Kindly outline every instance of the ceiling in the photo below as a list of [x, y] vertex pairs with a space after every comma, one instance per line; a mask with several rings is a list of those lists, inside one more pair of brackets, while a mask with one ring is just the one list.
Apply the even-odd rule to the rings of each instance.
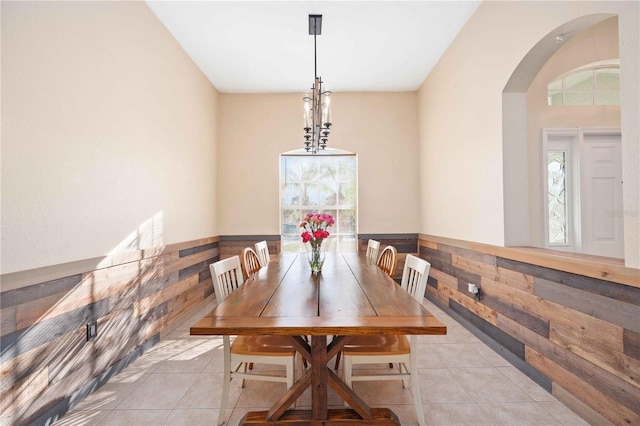
[[417, 89], [479, 5], [480, 1], [234, 1], [146, 1], [150, 8], [216, 88], [224, 93], [263, 93], [302, 92], [312, 87], [314, 76], [313, 36], [308, 32], [308, 14], [323, 14], [322, 34], [317, 37], [317, 61], [318, 73], [331, 91], [412, 91]]

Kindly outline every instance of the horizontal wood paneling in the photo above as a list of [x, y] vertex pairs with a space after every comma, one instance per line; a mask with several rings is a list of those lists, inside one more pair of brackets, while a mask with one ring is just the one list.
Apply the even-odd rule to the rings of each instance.
[[245, 247], [249, 247], [255, 250], [255, 243], [265, 240], [267, 244], [270, 253], [276, 254], [281, 252], [281, 239], [280, 235], [236, 235], [232, 236], [220, 236], [220, 258], [222, 259], [237, 255], [239, 256]]
[[500, 298], [500, 296], [495, 296], [491, 293], [487, 293], [486, 286], [484, 286], [483, 297], [483, 304], [511, 319], [525, 326], [531, 330], [543, 336], [548, 338], [550, 329], [548, 320], [535, 314], [529, 312], [514, 305], [510, 304], [507, 300]]
[[543, 279], [535, 278], [534, 285], [534, 294], [542, 298], [573, 309], [580, 312], [586, 313], [592, 316], [620, 326], [636, 332], [640, 332], [640, 305], [623, 302], [619, 300], [580, 290]]
[[55, 338], [74, 331], [79, 326], [87, 323], [107, 314], [108, 312], [108, 300], [102, 299], [87, 305], [81, 306], [62, 315], [35, 322], [31, 325], [17, 330], [1, 337], [0, 342], [2, 349], [2, 355], [1, 360], [4, 362], [18, 355], [47, 343]]
[[[77, 274], [72, 276], [66, 277], [32, 285], [27, 289], [20, 288], [2, 292], [2, 298], [0, 301], [0, 308], [17, 305], [31, 301], [34, 292], [40, 294], [42, 298], [75, 288], [82, 279], [82, 274]], [[4, 286], [4, 275], [3, 278], [3, 288]]]
[[[512, 354], [523, 360], [529, 373], [533, 370], [585, 404], [584, 418], [595, 418], [599, 415], [616, 424], [635, 424], [640, 422], [640, 289], [637, 282], [638, 272], [601, 259], [559, 256], [534, 250], [526, 257], [524, 249], [512, 249], [421, 235], [418, 253], [432, 264], [427, 296], [447, 307], [492, 341], [497, 342]], [[467, 281], [479, 285], [483, 294], [480, 300], [475, 300], [467, 290]]]
[[627, 355], [640, 360], [640, 334], [626, 329], [623, 332], [623, 352]]
[[[492, 323], [483, 319], [461, 305], [450, 299], [449, 307], [459, 315], [474, 325], [474, 326], [507, 349], [519, 358], [524, 359], [524, 344], [519, 340]], [[497, 318], [495, 322], [499, 321]]]
[[639, 424], [640, 418], [636, 412], [620, 404], [601, 390], [601, 388], [590, 383], [584, 380], [579, 376], [572, 373], [543, 355], [529, 347], [527, 347], [526, 359], [529, 364], [546, 375], [550, 377], [561, 386], [592, 409], [616, 425], [632, 425]]
[[[79, 271], [80, 266], [90, 264], [84, 261], [67, 264], [69, 276], [64, 276], [65, 265], [53, 265], [50, 271], [40, 267], [36, 272], [12, 273], [9, 279], [17, 287], [1, 293], [2, 306], [0, 313], [2, 324], [0, 343], [2, 349], [0, 386], [3, 396], [0, 424], [45, 424], [62, 414], [101, 384], [159, 340], [159, 334], [178, 318], [214, 293], [208, 266], [219, 258], [219, 238], [212, 237], [163, 247], [120, 254], [108, 259], [101, 259], [94, 269]], [[86, 342], [86, 324], [93, 320], [98, 321], [98, 337]], [[56, 277], [44, 282], [31, 282], [35, 277]]]
[[580, 254], [576, 254], [529, 247], [502, 247], [467, 241], [422, 234], [419, 233], [420, 247], [424, 246], [422, 240], [432, 245], [425, 244], [426, 247], [435, 247], [439, 242], [444, 246], [448, 246], [466, 249], [475, 252], [491, 255], [570, 273], [582, 276], [605, 280], [609, 282], [640, 288], [640, 269], [628, 268], [624, 267], [624, 261], [620, 260]]
[[401, 279], [407, 254], [417, 255], [418, 249], [418, 243], [417, 234], [358, 234], [358, 248], [359, 252], [366, 253], [369, 238], [380, 242], [380, 247], [379, 252], [382, 252], [385, 246], [390, 245], [395, 247], [397, 251], [397, 264], [395, 272], [393, 275], [394, 280], [399, 282]]
[[380, 251], [387, 245], [393, 245], [399, 253], [417, 253], [418, 234], [358, 234], [359, 251], [366, 251], [366, 247], [370, 238], [380, 242]]
[[498, 258], [497, 262], [498, 266], [531, 275], [541, 279], [557, 283], [569, 287], [621, 301], [638, 305], [640, 302], [640, 296], [636, 288], [624, 285], [621, 285], [604, 280], [584, 276], [559, 270], [554, 270], [549, 268], [541, 267], [509, 259]]

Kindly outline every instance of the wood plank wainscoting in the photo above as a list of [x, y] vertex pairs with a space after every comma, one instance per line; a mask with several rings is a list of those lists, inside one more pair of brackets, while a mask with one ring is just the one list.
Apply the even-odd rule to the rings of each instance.
[[265, 240], [271, 254], [279, 253], [281, 249], [281, 235], [227, 235], [225, 236], [220, 236], [220, 258], [222, 259], [237, 255], [239, 256], [245, 247], [249, 247], [255, 250], [254, 243]]
[[[506, 248], [419, 234], [419, 255], [432, 263], [426, 296], [538, 383], [592, 424], [640, 425], [640, 270], [624, 267], [621, 261], [528, 248]], [[468, 282], [481, 287], [481, 298], [478, 302], [468, 290]]]
[[[398, 262], [394, 276], [394, 279], [399, 282], [401, 278], [404, 266], [404, 262], [407, 254], [413, 254], [417, 255], [418, 239], [418, 233], [413, 234], [358, 234], [358, 250], [363, 253], [366, 252], [368, 240], [373, 239], [380, 241], [380, 252], [387, 245], [393, 245], [397, 249], [398, 255]], [[280, 235], [227, 235], [225, 236], [220, 236], [220, 258], [222, 259], [236, 255], [240, 255], [243, 248], [248, 247], [253, 248], [255, 243], [266, 239], [271, 254], [275, 254], [281, 252], [281, 239]]]
[[[219, 259], [219, 240], [216, 236], [145, 250], [131, 251], [107, 257], [86, 260], [2, 275], [2, 292], [0, 296], [1, 339], [1, 385], [2, 399], [0, 424], [50, 424], [134, 360], [214, 296], [208, 265]], [[87, 342], [86, 323], [97, 320], [98, 336]]]
[[359, 252], [366, 253], [368, 241], [371, 238], [380, 242], [380, 247], [379, 252], [381, 253], [384, 247], [388, 245], [394, 246], [397, 250], [398, 260], [397, 266], [393, 277], [397, 282], [401, 281], [405, 261], [407, 254], [412, 254], [417, 255], [418, 239], [418, 234], [358, 234], [358, 248]]

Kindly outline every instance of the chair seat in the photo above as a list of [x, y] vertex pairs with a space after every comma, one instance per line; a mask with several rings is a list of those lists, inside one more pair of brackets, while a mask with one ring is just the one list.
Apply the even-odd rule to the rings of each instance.
[[[229, 336], [223, 334], [224, 362], [224, 373], [222, 379], [222, 391], [217, 423], [223, 426], [229, 397], [230, 381], [235, 378], [241, 379], [241, 386], [244, 387], [244, 380], [256, 380], [286, 383], [287, 389], [292, 388], [295, 377], [295, 368], [296, 352], [286, 336], [239, 336], [234, 339], [232, 344]], [[245, 283], [240, 257], [236, 255], [210, 264], [209, 268], [214, 285], [216, 298], [219, 303]], [[254, 363], [285, 366], [285, 375], [278, 374], [268, 371], [263, 374], [246, 371]], [[254, 265], [260, 266], [256, 256]], [[248, 249], [242, 254], [251, 253]], [[252, 269], [251, 274], [256, 271]]]
[[[343, 372], [344, 382], [351, 388], [353, 381], [391, 380], [401, 378], [406, 389], [411, 382], [411, 391], [418, 420], [420, 426], [426, 425], [418, 383], [418, 373], [416, 359], [417, 336], [413, 335], [409, 338], [403, 335], [369, 335], [365, 336], [358, 336], [349, 341], [342, 350], [345, 357]], [[430, 265], [427, 261], [411, 254], [406, 255], [400, 287], [420, 303], [422, 302], [429, 273]], [[399, 373], [389, 374], [374, 374], [365, 370], [354, 376], [352, 368], [354, 364], [369, 364], [372, 363], [389, 363], [391, 368], [393, 362], [398, 364]], [[387, 246], [379, 258], [377, 264], [382, 268], [388, 264], [392, 264], [387, 273], [392, 277], [395, 269], [396, 253], [393, 246]], [[386, 253], [390, 260], [383, 257]], [[411, 345], [415, 347], [411, 352]]]
[[295, 354], [295, 350], [286, 336], [260, 335], [258, 336], [237, 336], [231, 346], [231, 352], [237, 354], [251, 355], [268, 356], [291, 356]]
[[406, 336], [402, 335], [360, 335], [352, 337], [350, 341], [344, 347], [343, 351], [345, 355], [357, 355], [362, 353], [368, 356], [393, 355], [410, 354], [410, 343]]

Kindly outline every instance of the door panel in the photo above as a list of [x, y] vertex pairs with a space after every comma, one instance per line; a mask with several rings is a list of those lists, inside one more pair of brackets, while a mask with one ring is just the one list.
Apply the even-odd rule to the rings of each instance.
[[620, 134], [613, 134], [589, 133], [585, 131], [583, 135], [581, 162], [581, 192], [582, 240], [583, 252], [596, 255], [619, 258], [624, 258], [622, 188], [622, 176], [621, 141]]

